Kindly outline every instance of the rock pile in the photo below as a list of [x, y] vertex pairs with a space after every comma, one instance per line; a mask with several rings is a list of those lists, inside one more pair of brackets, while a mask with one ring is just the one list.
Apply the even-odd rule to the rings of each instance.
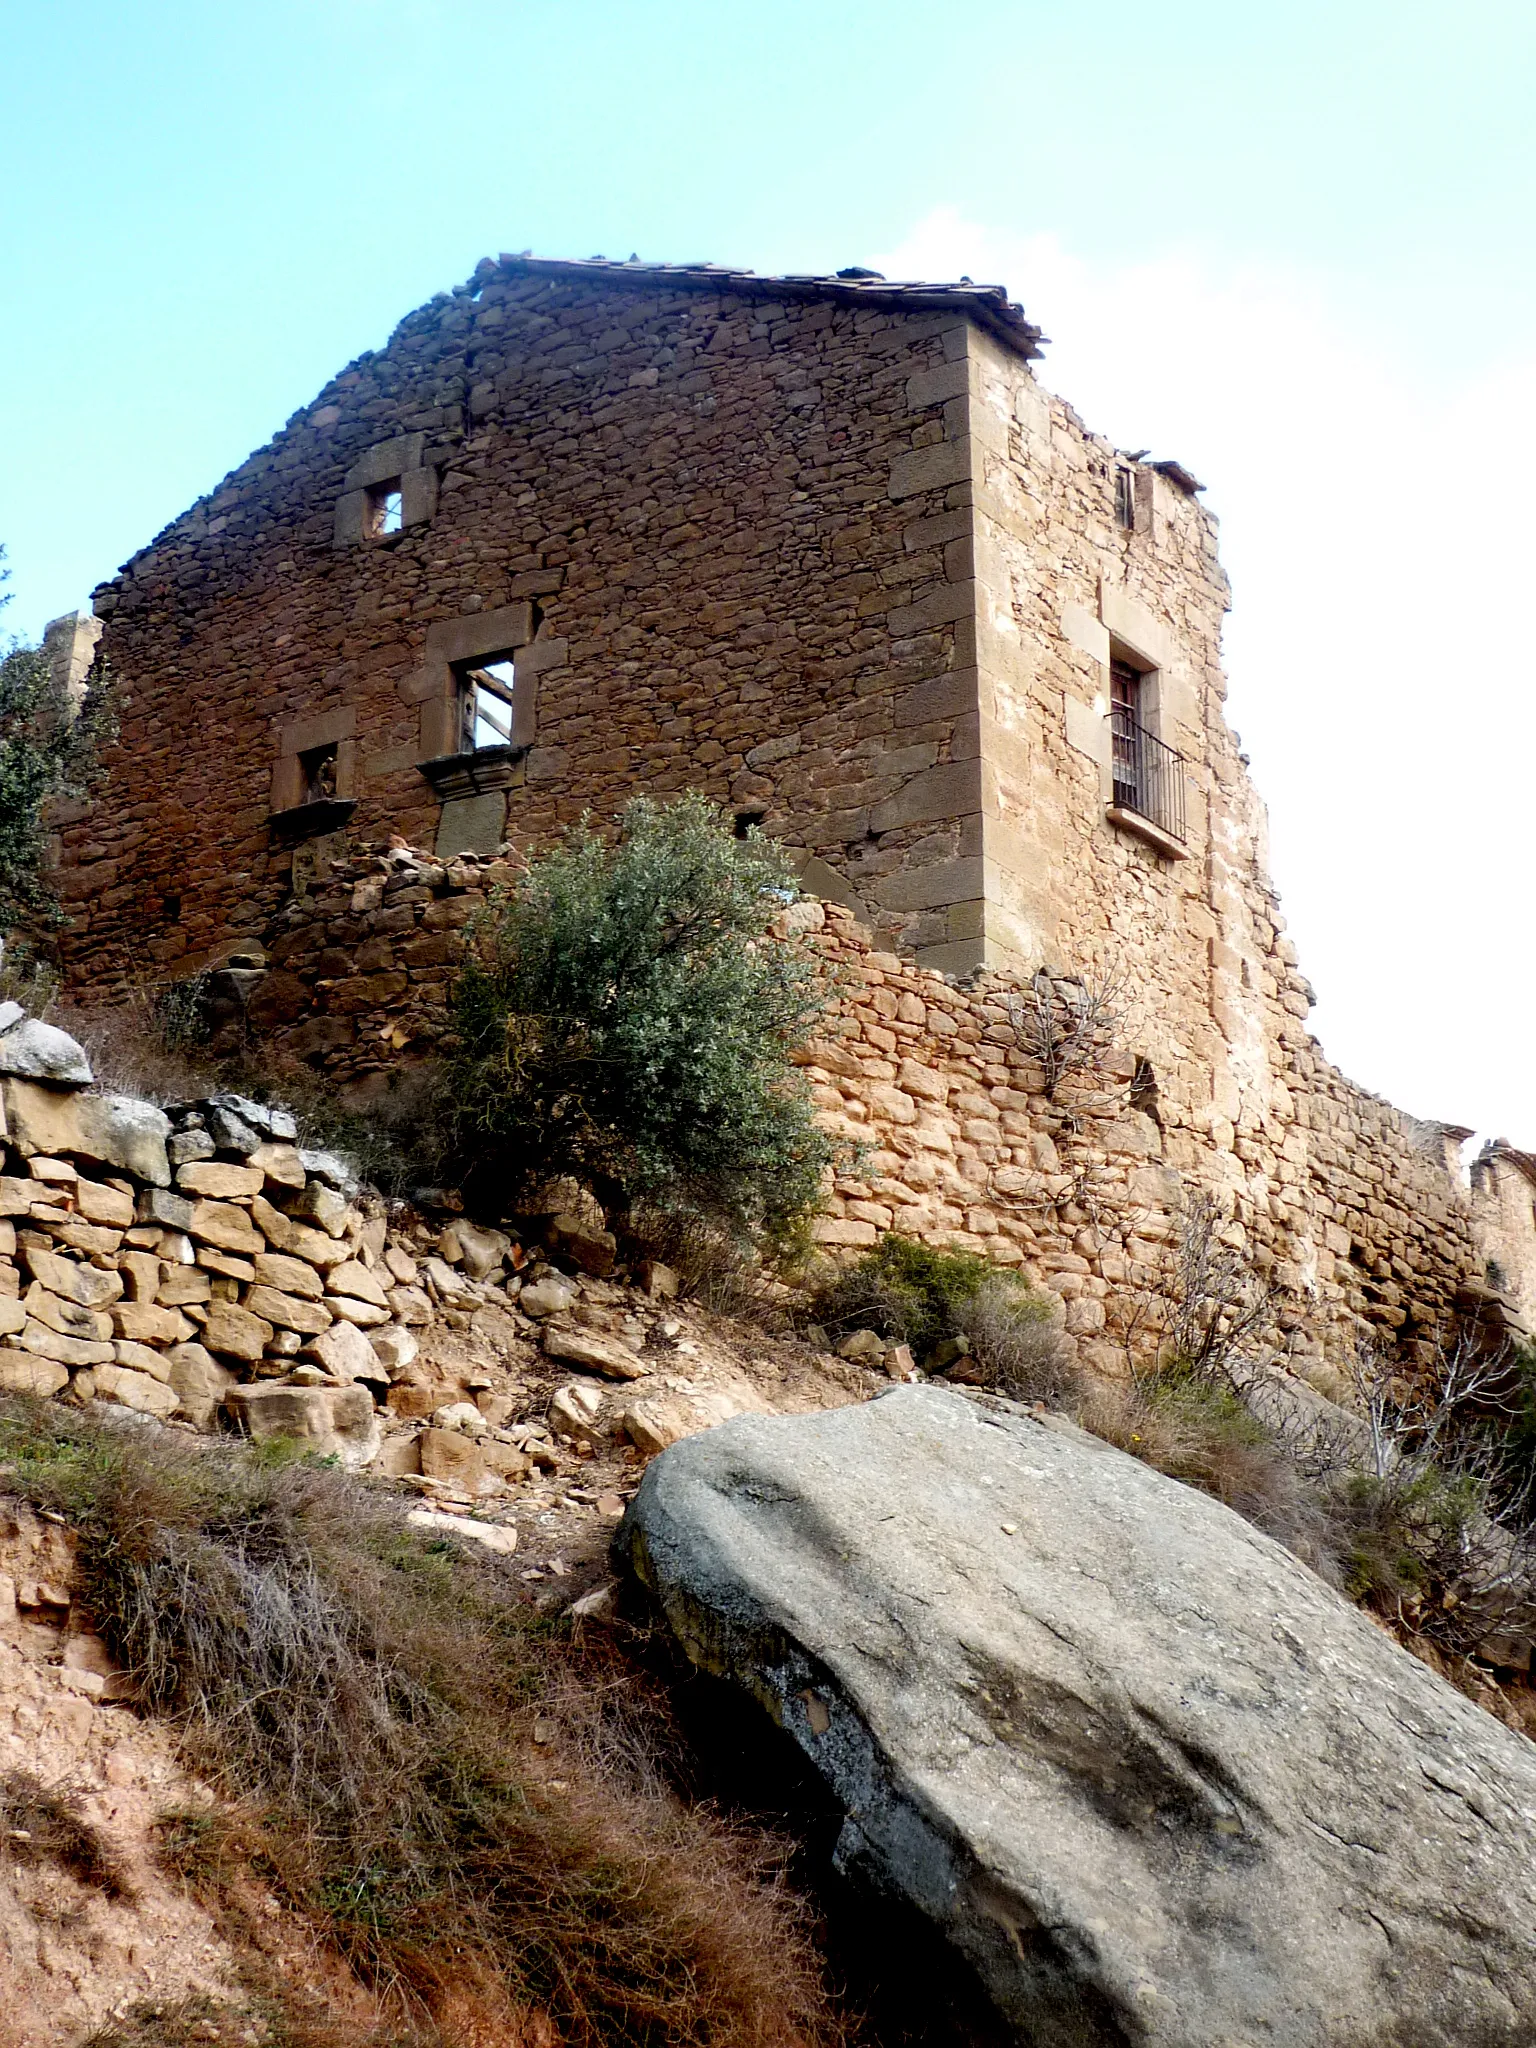
[[228, 1092], [160, 1108], [139, 1098], [96, 1092], [87, 1055], [72, 1037], [7, 1005], [0, 1020], [0, 1390], [116, 1405], [165, 1422], [295, 1440], [311, 1451], [406, 1481], [439, 1506], [484, 1509], [535, 1472], [553, 1473], [576, 1461], [650, 1455], [682, 1436], [765, 1404], [748, 1377], [717, 1360], [701, 1382], [678, 1370], [695, 1350], [669, 1307], [676, 1280], [662, 1265], [646, 1267], [633, 1287], [616, 1274], [618, 1247], [592, 1203], [570, 1184], [553, 1187], [534, 1242], [454, 1216], [447, 1225], [386, 1207], [339, 1155], [303, 1146], [290, 1112]]

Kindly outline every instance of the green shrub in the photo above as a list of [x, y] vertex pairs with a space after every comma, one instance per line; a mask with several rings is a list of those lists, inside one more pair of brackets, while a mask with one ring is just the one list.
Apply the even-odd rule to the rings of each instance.
[[832, 1152], [790, 1058], [823, 1002], [811, 956], [791, 943], [766, 943], [770, 923], [797, 891], [787, 860], [759, 834], [736, 840], [704, 798], [693, 793], [668, 806], [640, 797], [627, 806], [612, 845], [583, 824], [484, 913], [454, 997], [460, 1047], [452, 1082], [467, 1180], [492, 1183], [512, 1198], [552, 1174], [574, 1174], [613, 1209], [637, 1205], [705, 1219], [740, 1241], [785, 1238], [814, 1207]]
[[835, 1335], [868, 1327], [893, 1340], [907, 1343], [920, 1363], [945, 1339], [961, 1339], [975, 1367], [966, 1377], [1018, 1399], [1050, 1399], [1065, 1389], [1071, 1377], [1066, 1350], [1046, 1302], [1017, 1275], [972, 1252], [940, 1250], [923, 1242], [887, 1232], [878, 1244], [813, 1296], [815, 1320]]
[[[961, 1315], [986, 1280], [1004, 1273], [981, 1255], [962, 1251], [942, 1251], [921, 1241], [886, 1232], [875, 1247], [852, 1264], [815, 1295], [816, 1320], [837, 1334], [870, 1327], [889, 1338], [908, 1343], [920, 1360], [943, 1338], [961, 1334]], [[1023, 1282], [1005, 1276], [1023, 1295]]]

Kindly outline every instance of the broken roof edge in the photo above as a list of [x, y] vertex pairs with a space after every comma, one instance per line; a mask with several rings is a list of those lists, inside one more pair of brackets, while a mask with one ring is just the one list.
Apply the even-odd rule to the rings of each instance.
[[949, 283], [891, 281], [872, 273], [867, 277], [809, 274], [764, 275], [745, 269], [700, 263], [675, 265], [652, 263], [545, 258], [507, 253], [481, 261], [464, 290], [478, 292], [495, 276], [525, 276], [636, 287], [657, 287], [736, 292], [744, 296], [802, 300], [831, 299], [845, 303], [898, 311], [951, 310], [967, 314], [1026, 359], [1040, 359], [1046, 338], [1001, 285], [976, 285], [964, 280]]

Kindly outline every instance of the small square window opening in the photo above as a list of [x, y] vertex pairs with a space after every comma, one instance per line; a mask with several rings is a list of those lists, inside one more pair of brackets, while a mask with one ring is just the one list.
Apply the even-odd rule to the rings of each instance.
[[298, 757], [303, 785], [303, 803], [327, 802], [335, 798], [338, 748], [335, 742], [300, 753]]
[[513, 745], [514, 659], [509, 655], [479, 662], [460, 673], [460, 753]]
[[380, 538], [399, 533], [403, 526], [403, 494], [401, 478], [394, 478], [369, 491], [367, 531], [371, 538]]

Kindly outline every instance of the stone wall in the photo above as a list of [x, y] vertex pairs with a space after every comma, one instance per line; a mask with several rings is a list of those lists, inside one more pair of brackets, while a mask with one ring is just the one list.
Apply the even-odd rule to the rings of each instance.
[[[1143, 1001], [1133, 1005], [1103, 1073], [1068, 1078], [1048, 1100], [1040, 1070], [1021, 1049], [1013, 1012], [1028, 986], [1012, 975], [984, 974], [964, 984], [881, 949], [843, 907], [806, 899], [783, 919], [826, 956], [839, 989], [804, 1065], [827, 1125], [858, 1148], [833, 1183], [817, 1234], [836, 1253], [857, 1252], [887, 1228], [972, 1248], [1022, 1270], [1067, 1298], [1068, 1327], [1099, 1365], [1114, 1367], [1143, 1295], [1164, 1263], [1189, 1189], [1215, 1195], [1229, 1236], [1284, 1288], [1289, 1341], [1296, 1356], [1325, 1371], [1345, 1357], [1359, 1327], [1375, 1327], [1407, 1358], [1426, 1358], [1436, 1334], [1459, 1316], [1517, 1313], [1486, 1281], [1487, 1256], [1445, 1127], [1419, 1124], [1344, 1079], [1299, 1027], [1271, 1047], [1278, 1069], [1262, 1112], [1212, 1119], [1193, 1063], [1153, 1063], [1164, 1025]], [[447, 996], [467, 928], [490, 891], [514, 874], [510, 857], [447, 862], [401, 848], [340, 863], [309, 901], [289, 904], [262, 936], [273, 966], [245, 994], [245, 1020], [275, 1056], [305, 1062], [361, 1104], [389, 1089], [409, 1063], [435, 1054], [448, 1027]]]
[[1514, 1301], [1523, 1320], [1536, 1328], [1536, 1158], [1501, 1139], [1486, 1144], [1470, 1169], [1470, 1191], [1476, 1236], [1488, 1263], [1488, 1282]]
[[[947, 937], [945, 889], [979, 883], [953, 860], [980, 858], [971, 584], [947, 581], [947, 543], [966, 495], [931, 382], [966, 329], [965, 294], [886, 296], [829, 280], [812, 292], [722, 276], [667, 277], [504, 261], [414, 314], [97, 593], [105, 656], [120, 684], [120, 738], [105, 760], [111, 799], [58, 813], [59, 880], [73, 919], [63, 944], [73, 987], [99, 995], [249, 948], [281, 903], [344, 844], [379, 843], [392, 831], [439, 849], [537, 843], [588, 808], [611, 815], [633, 791], [700, 787], [723, 804], [761, 811], [773, 832], [855, 888], [922, 867], [923, 883], [887, 893], [892, 938], [912, 946]], [[516, 745], [504, 761], [457, 763], [454, 689], [465, 662], [502, 655], [513, 661]], [[369, 533], [369, 495], [401, 484], [401, 530]]]
[[[96, 1090], [80, 1044], [8, 1003], [0, 1011], [0, 1391], [104, 1404], [203, 1430], [229, 1427], [254, 1437], [285, 1436], [352, 1466], [370, 1465], [455, 1501], [496, 1494], [554, 1452], [542, 1422], [517, 1423], [484, 1364], [498, 1355], [492, 1331], [478, 1360], [458, 1369], [440, 1357], [442, 1329], [469, 1329], [476, 1314], [512, 1312], [528, 1275], [545, 1273], [508, 1234], [454, 1219], [446, 1229], [385, 1205], [337, 1154], [303, 1148], [288, 1110], [230, 1094], [166, 1105]], [[559, 1217], [578, 1256], [601, 1252], [612, 1266], [613, 1239]], [[580, 1281], [553, 1290], [561, 1310], [573, 1306]], [[589, 1355], [602, 1357], [602, 1335], [586, 1332]]]

